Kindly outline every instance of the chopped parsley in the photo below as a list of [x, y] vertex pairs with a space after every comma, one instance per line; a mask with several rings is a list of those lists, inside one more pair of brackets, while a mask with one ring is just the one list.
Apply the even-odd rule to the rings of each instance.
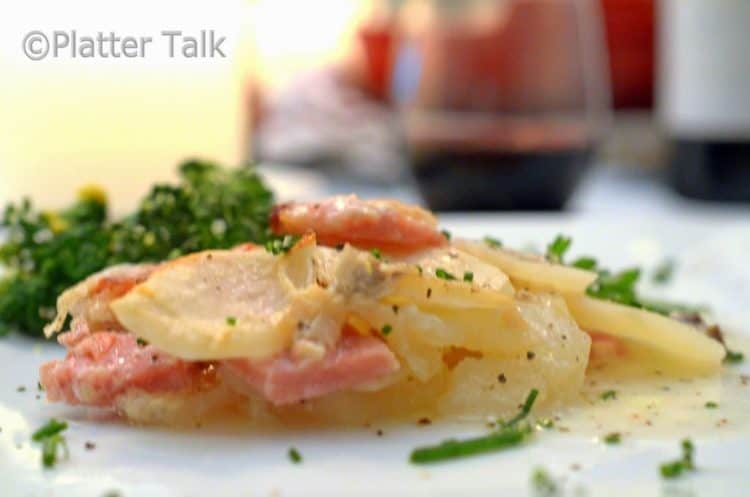
[[681, 441], [682, 457], [679, 459], [661, 464], [659, 469], [662, 477], [668, 479], [677, 478], [687, 471], [691, 471], [695, 470], [694, 459], [694, 446], [691, 440], [685, 439]]
[[213, 163], [191, 160], [179, 166], [179, 183], [154, 185], [133, 211], [124, 216], [115, 218], [109, 215], [106, 195], [100, 188], [90, 187], [80, 191], [75, 201], [63, 210], [45, 211], [38, 208], [27, 199], [0, 209], [0, 231], [6, 233], [0, 247], [0, 335], [14, 330], [41, 337], [43, 326], [54, 316], [55, 300], [63, 291], [101, 269], [116, 264], [162, 261], [180, 255], [208, 249], [228, 248], [250, 241], [261, 244], [270, 239], [269, 216], [274, 197], [251, 167], [225, 169]]
[[68, 455], [68, 450], [66, 440], [61, 433], [68, 428], [67, 422], [52, 418], [44, 425], [35, 431], [32, 435], [33, 442], [42, 442], [42, 463], [45, 468], [50, 468], [56, 464], [59, 451], [61, 447], [66, 458]]
[[381, 329], [381, 333], [386, 336], [391, 333], [393, 328], [392, 327], [390, 324], [385, 324]]
[[491, 248], [500, 248], [503, 246], [502, 242], [498, 239], [488, 236], [484, 236], [483, 240], [486, 245]]
[[298, 464], [302, 463], [303, 459], [303, 458], [299, 451], [294, 447], [290, 447], [288, 451], [288, 457], [292, 463], [297, 464]]
[[137, 346], [140, 347], [144, 347], [148, 345], [150, 343], [144, 339], [140, 337], [137, 337], [136, 342]]
[[674, 260], [670, 259], [666, 259], [658, 265], [655, 269], [652, 275], [652, 282], [656, 284], [665, 284], [670, 282], [673, 277], [675, 269], [675, 264]]
[[713, 401], [708, 401], [703, 405], [708, 409], [715, 409], [719, 406], [717, 402]]
[[463, 275], [463, 281], [468, 282], [473, 282], [474, 276], [473, 272], [469, 271], [465, 271]]
[[289, 235], [285, 235], [285, 236], [267, 241], [264, 246], [267, 251], [274, 255], [279, 255], [284, 254], [290, 251], [292, 247], [296, 244], [299, 239], [299, 236]]
[[441, 279], [448, 280], [456, 280], [455, 276], [444, 269], [442, 268], [436, 268], [435, 273], [436, 276]]
[[540, 467], [536, 467], [531, 474], [531, 485], [535, 496], [544, 497], [550, 497], [558, 495], [559, 489], [557, 481], [550, 475], [548, 471]]
[[421, 265], [417, 265], [415, 266], [421, 276], [423, 273], [423, 269]]
[[606, 401], [607, 400], [611, 400], [616, 399], [617, 393], [615, 390], [608, 390], [604, 392], [600, 395], [601, 399]]
[[603, 441], [607, 444], [609, 445], [613, 445], [620, 444], [621, 442], [621, 433], [617, 432], [611, 432], [603, 437]]
[[607, 300], [633, 307], [644, 307], [638, 299], [635, 286], [640, 276], [640, 269], [636, 268], [631, 268], [611, 275], [608, 271], [601, 271], [597, 280], [592, 283], [587, 289], [587, 294], [598, 299]]
[[452, 236], [451, 232], [447, 230], [441, 230], [441, 234], [446, 238], [446, 240], [450, 241]]
[[376, 248], [374, 248], [370, 250], [371, 255], [375, 258], [379, 260], [382, 260], [382, 254], [380, 250]]
[[231, 326], [235, 326], [237, 322], [237, 321], [236, 317], [232, 316], [228, 316], [226, 319], [226, 321], [227, 325]]
[[546, 257], [548, 261], [555, 263], [562, 264], [564, 259], [565, 254], [572, 244], [572, 238], [559, 234], [547, 247]]
[[532, 433], [531, 425], [526, 422], [522, 422], [529, 414], [538, 395], [538, 389], [531, 389], [519, 413], [507, 422], [498, 422], [498, 429], [485, 436], [461, 440], [449, 439], [435, 445], [415, 448], [410, 455], [410, 462], [417, 464], [423, 464], [470, 456], [488, 452], [501, 450], [522, 444]]

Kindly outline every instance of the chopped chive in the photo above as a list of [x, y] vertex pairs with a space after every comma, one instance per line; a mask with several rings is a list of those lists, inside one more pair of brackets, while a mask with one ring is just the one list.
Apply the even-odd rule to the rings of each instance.
[[501, 248], [503, 245], [501, 241], [495, 238], [488, 236], [484, 236], [483, 240], [486, 245], [491, 248]]
[[611, 400], [616, 399], [617, 393], [615, 390], [607, 390], [600, 395], [601, 400]]
[[612, 445], [619, 444], [621, 441], [621, 434], [618, 432], [613, 432], [604, 436], [603, 441], [607, 444]]
[[547, 496], [552, 497], [558, 494], [559, 489], [558, 484], [548, 471], [540, 467], [538, 467], [533, 470], [531, 477], [531, 484], [534, 490], [534, 494], [538, 496]]
[[530, 412], [537, 397], [540, 392], [535, 388], [530, 391], [521, 407], [521, 411], [515, 416], [508, 421], [504, 426], [512, 426], [516, 424], [527, 417]]
[[370, 252], [373, 256], [374, 257], [379, 260], [382, 260], [382, 254], [380, 250], [376, 248], [372, 248]]
[[231, 326], [235, 326], [237, 322], [237, 321], [236, 317], [232, 316], [228, 316], [226, 319], [226, 321], [227, 325]]
[[658, 284], [665, 284], [669, 282], [672, 278], [674, 273], [675, 268], [675, 264], [674, 260], [670, 259], [666, 259], [657, 266], [653, 273], [652, 278], [653, 283]]
[[294, 447], [290, 447], [288, 451], [288, 456], [291, 462], [295, 464], [300, 464], [303, 460], [302, 456], [298, 450]]
[[42, 384], [38, 380], [37, 385], [38, 391], [44, 391], [44, 388]]
[[44, 425], [35, 431], [32, 435], [33, 441], [42, 443], [42, 463], [45, 468], [53, 467], [56, 462], [61, 447], [66, 458], [68, 456], [68, 450], [66, 441], [61, 432], [68, 428], [67, 422], [52, 418]]
[[680, 459], [661, 464], [659, 469], [662, 477], [670, 479], [678, 477], [687, 471], [691, 471], [695, 469], [693, 455], [694, 457], [694, 446], [691, 440], [685, 439], [681, 442], [682, 456]]
[[473, 282], [474, 276], [473, 272], [469, 271], [465, 271], [463, 275], [463, 281], [468, 282]]
[[392, 326], [389, 324], [385, 324], [381, 329], [381, 333], [384, 335], [386, 335], [390, 334], [392, 330]]
[[528, 427], [522, 428], [513, 427], [497, 431], [485, 436], [463, 440], [449, 439], [437, 445], [422, 447], [413, 450], [410, 457], [410, 462], [419, 464], [437, 462], [449, 459], [465, 457], [492, 451], [500, 450], [521, 444], [529, 433]]
[[435, 273], [435, 275], [439, 278], [446, 280], [456, 280], [456, 277], [444, 269], [442, 268], [436, 268]]
[[410, 462], [418, 464], [431, 463], [451, 459], [460, 458], [493, 451], [501, 450], [519, 445], [531, 435], [532, 431], [531, 426], [527, 423], [519, 424], [530, 412], [538, 393], [538, 389], [531, 389], [519, 413], [507, 423], [499, 423], [499, 429], [485, 436], [462, 440], [449, 439], [435, 445], [415, 448], [410, 455]]
[[424, 274], [423, 273], [423, 267], [422, 269], [421, 265], [416, 265], [416, 267], [420, 275]]
[[52, 418], [44, 425], [35, 431], [32, 435], [32, 440], [37, 442], [41, 441], [45, 438], [55, 435], [65, 430], [68, 426], [67, 422], [58, 420], [54, 418]]
[[717, 402], [713, 401], [708, 401], [703, 405], [708, 409], [715, 409], [719, 406]]
[[736, 364], [742, 362], [744, 359], [744, 354], [741, 352], [733, 351], [727, 348], [726, 349], [726, 354], [723, 361], [726, 363]]
[[441, 234], [446, 238], [446, 240], [450, 241], [452, 236], [450, 231], [446, 230], [441, 230]]
[[140, 337], [137, 337], [136, 342], [138, 347], [144, 347], [148, 345], [150, 343], [144, 339]]

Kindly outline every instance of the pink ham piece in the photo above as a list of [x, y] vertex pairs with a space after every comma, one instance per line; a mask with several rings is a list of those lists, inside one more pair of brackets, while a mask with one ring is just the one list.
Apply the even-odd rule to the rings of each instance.
[[[72, 346], [64, 359], [45, 363], [40, 370], [40, 381], [50, 401], [62, 401], [74, 405], [79, 404], [103, 407], [113, 407], [117, 397], [132, 389], [136, 389], [151, 393], [178, 392], [188, 392], [210, 387], [215, 381], [214, 367], [203, 363], [182, 361], [156, 349], [149, 345], [139, 346], [134, 336], [126, 333], [98, 332], [78, 339]], [[68, 342], [64, 333], [60, 338], [61, 344]]]
[[356, 387], [377, 380], [398, 370], [399, 364], [395, 356], [381, 340], [371, 336], [344, 334], [339, 341], [338, 346], [319, 361], [296, 361], [287, 354], [264, 362], [254, 362], [243, 359], [228, 360], [223, 362], [223, 367], [230, 374], [244, 382], [270, 402], [276, 405], [285, 405], [322, 396], [336, 391]]
[[289, 203], [277, 205], [270, 216], [270, 224], [274, 233], [281, 235], [302, 235], [310, 231], [314, 232], [320, 244], [330, 246], [349, 243], [360, 248], [369, 249], [375, 248], [390, 253], [406, 254], [447, 244], [446, 237], [438, 230], [436, 218], [429, 212], [418, 207], [391, 200], [363, 200], [353, 195], [332, 197], [316, 203]]

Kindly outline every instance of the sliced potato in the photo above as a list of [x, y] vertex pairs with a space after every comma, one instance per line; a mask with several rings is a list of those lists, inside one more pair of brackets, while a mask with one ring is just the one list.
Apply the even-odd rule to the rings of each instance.
[[279, 276], [279, 259], [262, 250], [255, 250], [250, 252], [217, 250], [197, 253], [160, 266], [145, 282], [137, 286], [123, 297], [113, 301], [110, 306], [118, 319], [128, 330], [150, 342], [160, 349], [182, 358], [201, 360], [234, 357], [265, 358], [279, 352], [289, 345], [294, 325], [285, 311], [290, 307], [291, 295], [281, 284]]
[[586, 288], [597, 279], [597, 273], [549, 262], [540, 256], [499, 248], [489, 247], [486, 243], [479, 241], [458, 239], [452, 243], [456, 247], [498, 267], [509, 276], [513, 284], [518, 288], [525, 288], [537, 291], [552, 291], [560, 293], [585, 293]]
[[637, 342], [652, 348], [667, 356], [677, 359], [685, 366], [704, 371], [712, 371], [720, 368], [724, 353], [723, 347], [717, 342], [709, 338], [692, 327], [678, 321], [648, 311], [611, 302], [592, 298], [582, 295], [578, 296], [570, 295], [565, 296], [568, 307], [577, 322], [583, 329], [606, 333], [616, 337]]

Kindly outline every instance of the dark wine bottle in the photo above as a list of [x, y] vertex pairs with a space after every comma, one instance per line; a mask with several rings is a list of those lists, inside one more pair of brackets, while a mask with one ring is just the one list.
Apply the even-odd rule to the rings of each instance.
[[750, 3], [737, 0], [718, 2], [711, 0], [664, 0], [660, 17], [661, 30], [660, 85], [659, 107], [662, 124], [673, 146], [668, 178], [677, 191], [685, 196], [716, 201], [750, 202], [750, 53]]

